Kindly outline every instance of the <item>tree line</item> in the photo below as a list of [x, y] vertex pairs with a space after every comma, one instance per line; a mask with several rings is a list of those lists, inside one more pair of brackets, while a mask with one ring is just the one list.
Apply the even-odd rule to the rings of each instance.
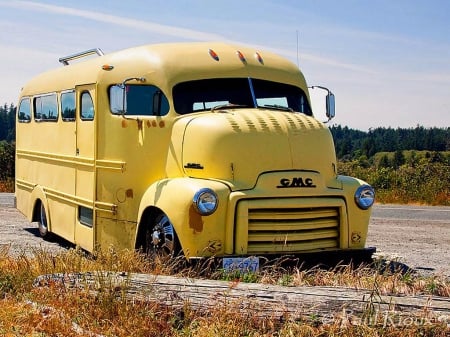
[[450, 127], [436, 128], [425, 128], [419, 125], [414, 128], [397, 128], [397, 129], [381, 127], [371, 129], [367, 132], [361, 131], [338, 125], [333, 125], [330, 128], [335, 144], [336, 154], [339, 159], [347, 159], [357, 158], [363, 155], [369, 158], [373, 157], [377, 152], [392, 152], [410, 150], [435, 152], [444, 151], [450, 151]]

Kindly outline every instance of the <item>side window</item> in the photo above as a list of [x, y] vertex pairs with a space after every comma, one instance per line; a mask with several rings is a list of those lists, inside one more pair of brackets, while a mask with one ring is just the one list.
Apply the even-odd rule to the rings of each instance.
[[62, 120], [65, 121], [74, 121], [75, 119], [76, 104], [74, 103], [76, 102], [75, 97], [75, 91], [69, 91], [61, 93], [61, 108]]
[[147, 116], [161, 116], [166, 115], [169, 111], [169, 104], [167, 98], [162, 91], [162, 90], [155, 86], [151, 85], [125, 85], [125, 87], [115, 85], [110, 87], [109, 91], [110, 109], [113, 114], [119, 114]]
[[78, 213], [78, 218], [79, 222], [89, 227], [92, 227], [93, 225], [93, 211], [92, 209], [81, 206], [79, 206]]
[[37, 121], [57, 121], [58, 117], [58, 113], [57, 96], [56, 94], [49, 94], [51, 95], [40, 96], [34, 97], [34, 119]]
[[94, 107], [92, 98], [89, 92], [86, 91], [81, 94], [81, 103], [80, 116], [82, 120], [93, 120], [94, 118]]
[[30, 99], [28, 98], [23, 98], [20, 103], [18, 110], [18, 121], [22, 123], [29, 123], [31, 120], [31, 106]]

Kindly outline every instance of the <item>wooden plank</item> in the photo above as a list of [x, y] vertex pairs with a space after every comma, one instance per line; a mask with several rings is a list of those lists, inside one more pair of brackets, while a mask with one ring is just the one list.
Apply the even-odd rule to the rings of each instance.
[[185, 278], [149, 274], [127, 273], [91, 272], [92, 273], [53, 274], [38, 276], [33, 285], [37, 287], [47, 286], [56, 282], [68, 288], [87, 288], [94, 294], [105, 289], [113, 289], [119, 297], [125, 295], [128, 300], [137, 301], [157, 302], [180, 310], [187, 304], [194, 310], [208, 311], [217, 308], [225, 308], [257, 317], [295, 320], [315, 318], [324, 323], [331, 322], [338, 316], [344, 315], [355, 318], [374, 319], [375, 314], [378, 318], [397, 317], [427, 317], [435, 320], [444, 317], [447, 323], [450, 319], [450, 298], [426, 295], [405, 296], [399, 295], [380, 295], [370, 290], [353, 288], [316, 286], [286, 287], [270, 285]]

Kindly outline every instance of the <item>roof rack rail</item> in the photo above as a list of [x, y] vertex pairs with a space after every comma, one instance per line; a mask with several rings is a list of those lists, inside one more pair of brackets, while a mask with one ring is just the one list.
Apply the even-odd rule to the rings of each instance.
[[69, 61], [70, 61], [81, 58], [91, 55], [96, 54], [99, 56], [100, 56], [104, 55], [103, 51], [99, 48], [93, 48], [95, 49], [90, 49], [85, 51], [74, 54], [68, 56], [62, 57], [59, 60], [59, 62], [66, 66], [67, 65], [69, 65]]

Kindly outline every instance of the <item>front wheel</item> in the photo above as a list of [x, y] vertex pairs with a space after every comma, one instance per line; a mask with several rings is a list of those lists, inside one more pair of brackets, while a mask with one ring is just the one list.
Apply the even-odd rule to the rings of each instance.
[[145, 244], [145, 249], [147, 253], [152, 253], [163, 256], [174, 256], [178, 254], [180, 250], [179, 243], [173, 226], [168, 217], [163, 213], [159, 213], [154, 219], [152, 223], [148, 228], [146, 233]]

